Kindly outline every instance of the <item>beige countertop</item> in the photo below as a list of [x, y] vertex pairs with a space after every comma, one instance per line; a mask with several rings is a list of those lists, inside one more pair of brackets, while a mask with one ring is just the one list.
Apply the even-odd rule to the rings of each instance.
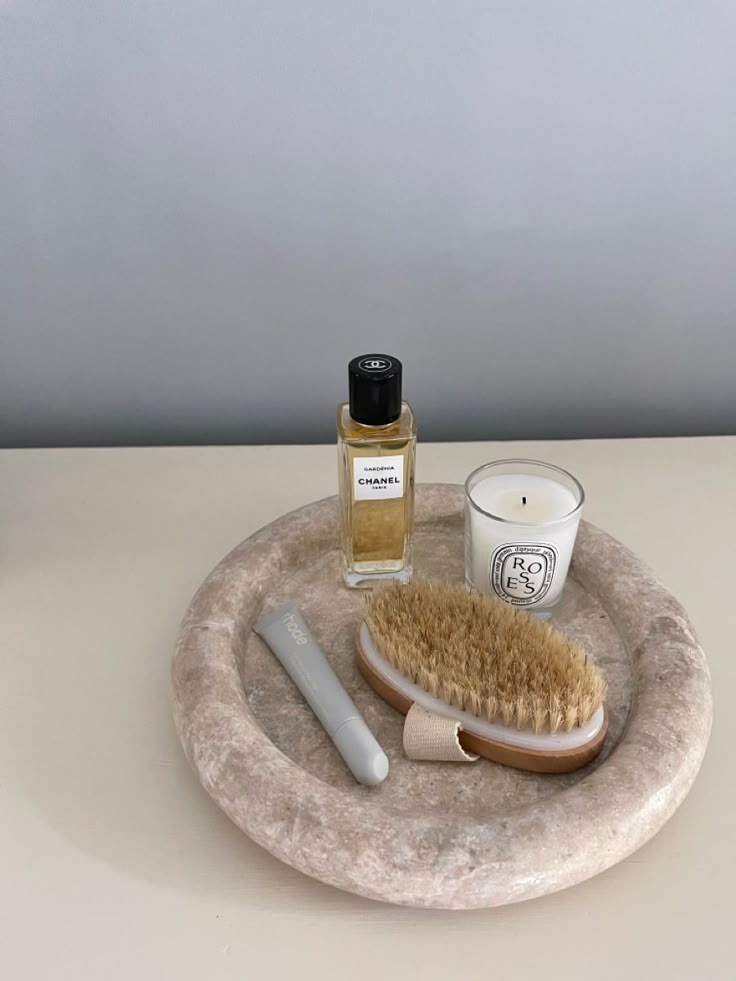
[[199, 787], [180, 750], [169, 709], [169, 662], [179, 618], [205, 573], [238, 541], [287, 510], [335, 491], [334, 447], [179, 448], [0, 451], [0, 971], [8, 981], [263, 978], [421, 978], [586, 979], [730, 979], [735, 975], [730, 940], [735, 848], [736, 769], [731, 751], [736, 733], [736, 664], [729, 627], [736, 576], [736, 438], [526, 443], [420, 444], [418, 480], [460, 482], [475, 465], [500, 456], [533, 456], [559, 463], [579, 475], [588, 495], [586, 515], [640, 554], [687, 607], [710, 660], [716, 720], [707, 757], [693, 789], [676, 815], [652, 841], [615, 868], [572, 889], [518, 906], [471, 912], [417, 911], [372, 903], [305, 878], [261, 850], [233, 826]]

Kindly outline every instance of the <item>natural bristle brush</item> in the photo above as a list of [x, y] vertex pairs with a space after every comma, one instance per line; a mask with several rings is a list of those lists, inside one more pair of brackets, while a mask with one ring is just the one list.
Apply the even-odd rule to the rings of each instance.
[[448, 585], [417, 581], [404, 585], [396, 583], [375, 590], [367, 601], [363, 619], [356, 631], [357, 663], [371, 687], [395, 708], [406, 714], [414, 703], [433, 714], [456, 720], [462, 725], [459, 737], [463, 749], [494, 761], [527, 770], [550, 773], [570, 772], [590, 762], [602, 748], [607, 728], [603, 677], [580, 646], [560, 632], [499, 600]]

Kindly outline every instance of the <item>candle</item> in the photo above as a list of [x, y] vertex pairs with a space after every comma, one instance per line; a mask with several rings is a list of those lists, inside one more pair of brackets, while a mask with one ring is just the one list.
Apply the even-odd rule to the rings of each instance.
[[584, 499], [583, 488], [572, 475], [554, 465], [528, 460], [503, 460], [481, 466], [469, 476], [465, 486], [466, 497], [465, 520], [465, 560], [466, 582], [469, 588], [495, 595], [512, 604], [546, 616], [559, 601], [567, 575]]

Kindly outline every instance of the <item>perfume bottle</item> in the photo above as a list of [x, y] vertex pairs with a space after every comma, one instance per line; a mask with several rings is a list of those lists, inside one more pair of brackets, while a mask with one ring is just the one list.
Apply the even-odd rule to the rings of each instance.
[[414, 512], [414, 472], [416, 437], [416, 423], [412, 409], [402, 398], [402, 364], [397, 358], [380, 354], [371, 354], [354, 358], [349, 364], [349, 402], [338, 405], [337, 416], [339, 488], [344, 579], [349, 587], [367, 587], [378, 581], [389, 579], [408, 581], [412, 573], [412, 547]]

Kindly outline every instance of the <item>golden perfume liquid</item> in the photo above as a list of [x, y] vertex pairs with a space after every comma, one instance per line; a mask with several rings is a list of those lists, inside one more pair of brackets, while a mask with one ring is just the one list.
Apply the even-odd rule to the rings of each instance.
[[414, 471], [416, 436], [416, 422], [411, 406], [401, 400], [401, 365], [398, 359], [383, 355], [368, 355], [352, 360], [349, 367], [351, 402], [339, 405], [337, 413], [339, 488], [344, 579], [349, 586], [364, 587], [385, 579], [408, 581], [412, 573], [412, 548], [414, 513]]

